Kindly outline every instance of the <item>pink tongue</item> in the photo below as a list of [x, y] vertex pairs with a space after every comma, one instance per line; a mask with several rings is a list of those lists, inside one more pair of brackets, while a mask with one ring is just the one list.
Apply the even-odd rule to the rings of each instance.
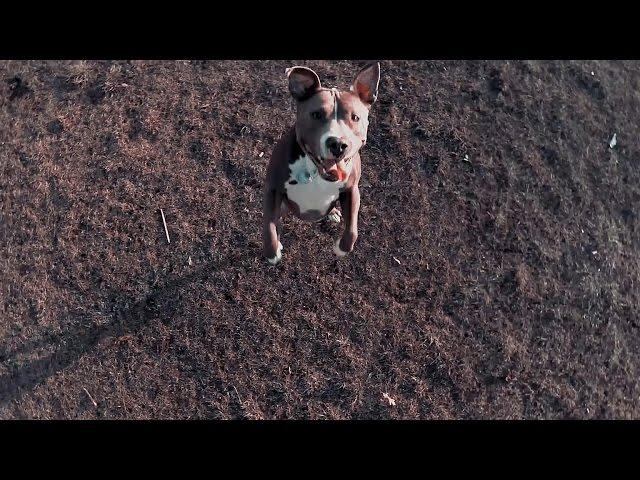
[[347, 174], [336, 165], [335, 165], [327, 171], [327, 173], [331, 173], [335, 177], [336, 177], [338, 181], [343, 181]]

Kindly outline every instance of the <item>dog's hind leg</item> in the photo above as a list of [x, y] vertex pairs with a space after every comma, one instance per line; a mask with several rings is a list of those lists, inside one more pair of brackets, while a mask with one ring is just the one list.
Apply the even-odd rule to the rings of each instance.
[[326, 217], [328, 221], [335, 223], [340, 223], [340, 222], [342, 218], [342, 214], [340, 210], [338, 208], [334, 207], [329, 213]]

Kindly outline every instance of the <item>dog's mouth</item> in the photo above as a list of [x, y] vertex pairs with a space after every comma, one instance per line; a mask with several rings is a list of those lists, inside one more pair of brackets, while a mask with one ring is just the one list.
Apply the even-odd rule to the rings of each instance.
[[324, 179], [331, 182], [342, 181], [346, 180], [347, 176], [346, 172], [345, 172], [336, 164], [330, 169], [325, 172], [323, 176]]
[[344, 181], [347, 177], [347, 173], [337, 164], [339, 163], [334, 163], [329, 168], [323, 165], [319, 166], [317, 164], [320, 176], [326, 180], [330, 182]]
[[332, 165], [330, 167], [326, 167], [323, 161], [322, 157], [319, 158], [312, 154], [308, 148], [305, 148], [308, 156], [312, 161], [318, 170], [319, 175], [324, 179], [330, 182], [344, 181], [347, 177], [347, 173], [338, 166], [338, 163], [343, 160], [346, 162], [350, 161], [350, 159], [341, 159], [337, 161], [333, 161]]

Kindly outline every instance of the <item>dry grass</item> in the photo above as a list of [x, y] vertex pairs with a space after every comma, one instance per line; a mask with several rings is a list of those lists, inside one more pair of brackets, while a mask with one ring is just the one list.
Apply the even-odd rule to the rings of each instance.
[[[311, 65], [329, 85], [347, 85], [360, 65], [351, 62], [3, 62], [0, 68], [0, 418], [639, 418], [638, 247], [640, 77], [638, 62], [384, 62], [379, 104], [375, 106], [363, 161], [361, 233], [353, 255], [337, 262], [330, 249], [338, 227], [286, 222], [284, 264], [272, 269], [260, 258], [261, 186], [269, 153], [293, 115], [282, 72], [295, 63]], [[172, 242], [167, 243], [159, 208], [164, 211]], [[606, 145], [615, 131], [619, 142], [613, 151]]]

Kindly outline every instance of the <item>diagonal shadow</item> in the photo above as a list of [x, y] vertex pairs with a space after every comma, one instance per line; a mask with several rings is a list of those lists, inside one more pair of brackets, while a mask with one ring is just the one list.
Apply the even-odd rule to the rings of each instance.
[[[257, 252], [249, 247], [241, 253], [227, 257], [214, 264], [209, 264], [185, 276], [167, 280], [166, 282], [154, 288], [143, 298], [134, 303], [133, 306], [116, 311], [109, 322], [101, 325], [76, 325], [47, 340], [32, 341], [4, 354], [8, 358], [15, 357], [18, 353], [27, 354], [36, 350], [45, 342], [57, 341], [61, 347], [51, 354], [26, 363], [10, 373], [0, 376], [0, 408], [5, 407], [17, 400], [50, 377], [65, 369], [79, 358], [93, 350], [104, 339], [121, 336], [127, 333], [133, 333], [143, 328], [151, 319], [161, 317], [160, 298], [178, 298], [180, 291], [191, 284], [206, 280], [230, 267], [237, 268], [239, 262], [255, 257]], [[162, 321], [166, 323], [170, 321], [171, 316], [167, 315]]]

